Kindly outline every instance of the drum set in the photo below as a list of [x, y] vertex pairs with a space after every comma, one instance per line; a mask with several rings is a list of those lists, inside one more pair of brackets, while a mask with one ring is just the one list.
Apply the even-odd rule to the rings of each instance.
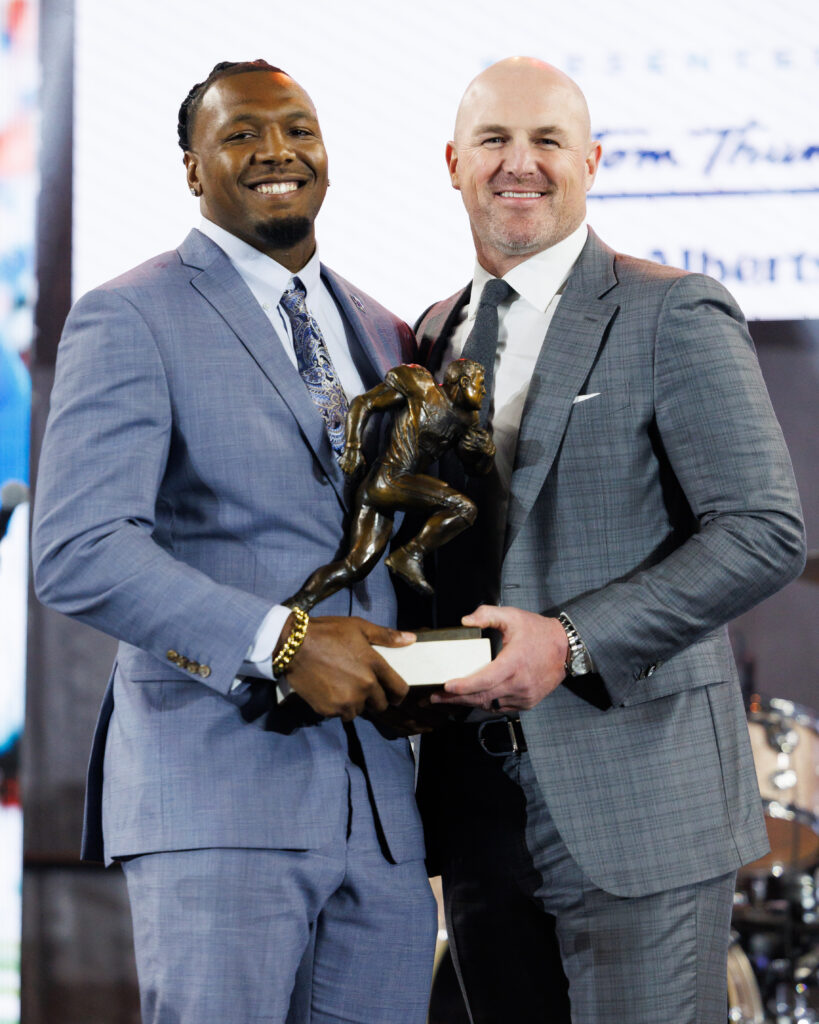
[[[764, 809], [771, 853], [739, 870], [734, 903], [732, 941], [728, 959], [729, 1024], [817, 1024], [819, 1020], [819, 748], [819, 718], [813, 710], [789, 700], [752, 694], [748, 701], [748, 727]], [[819, 584], [819, 551], [810, 552], [802, 579]]]
[[772, 852], [740, 870], [733, 911], [733, 939], [728, 961], [729, 1021], [744, 1024], [816, 1024], [819, 1020], [819, 907], [816, 900], [819, 883], [819, 720], [813, 711], [792, 701], [755, 695], [749, 700], [748, 725]]

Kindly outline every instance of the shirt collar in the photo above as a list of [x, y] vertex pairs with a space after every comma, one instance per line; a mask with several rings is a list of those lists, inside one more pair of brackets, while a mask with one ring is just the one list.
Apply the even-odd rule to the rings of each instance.
[[[544, 313], [555, 295], [561, 290], [584, 246], [588, 236], [587, 224], [585, 219], [574, 232], [556, 244], [532, 256], [509, 271], [503, 278], [513, 289], [531, 305]], [[473, 320], [476, 315], [481, 293], [486, 282], [492, 279], [493, 275], [480, 265], [476, 259], [468, 315], [468, 319]]]
[[199, 230], [217, 244], [226, 254], [246, 282], [251, 279], [259, 282], [278, 298], [286, 289], [292, 277], [298, 276], [302, 282], [309, 297], [312, 290], [320, 285], [320, 261], [317, 247], [310, 261], [295, 274], [262, 252], [208, 219], [202, 218], [198, 226]]

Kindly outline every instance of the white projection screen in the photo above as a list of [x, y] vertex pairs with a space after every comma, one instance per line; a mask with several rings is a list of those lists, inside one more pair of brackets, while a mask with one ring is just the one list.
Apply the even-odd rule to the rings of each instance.
[[317, 106], [330, 159], [332, 185], [317, 226], [322, 259], [408, 320], [471, 277], [472, 251], [466, 216], [446, 174], [444, 155], [458, 101], [467, 82], [485, 66], [511, 53], [538, 56], [569, 71], [585, 91], [604, 150], [603, 164], [589, 202], [589, 222], [613, 248], [708, 273], [724, 281], [751, 320], [819, 318], [819, 5], [813, 0], [695, 0], [673, 5], [650, 0], [561, 4], [533, 0], [457, 3], [423, 0], [401, 5], [365, 0], [303, 0], [299, 4], [161, 0], [130, 4], [109, 0], [77, 0], [73, 296], [160, 251], [176, 246], [198, 219], [197, 205], [187, 192], [175, 132], [177, 108], [190, 87], [218, 61], [263, 58], [288, 70], [311, 94]]

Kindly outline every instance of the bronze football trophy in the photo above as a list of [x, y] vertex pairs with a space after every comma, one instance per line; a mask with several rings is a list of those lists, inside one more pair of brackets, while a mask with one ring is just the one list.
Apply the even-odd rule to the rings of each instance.
[[[390, 411], [393, 420], [385, 450], [375, 459], [355, 492], [347, 555], [314, 571], [296, 594], [283, 603], [307, 611], [333, 593], [368, 576], [389, 543], [396, 511], [426, 514], [426, 520], [417, 535], [386, 558], [387, 567], [421, 594], [432, 595], [433, 590], [423, 573], [423, 558], [471, 526], [479, 512], [471, 499], [443, 481], [426, 473], [428, 466], [452, 450], [470, 475], [484, 475], [492, 469], [496, 448], [489, 432], [479, 425], [479, 412], [485, 394], [483, 366], [475, 361], [460, 358], [448, 364], [440, 388], [426, 368], [412, 364], [399, 365], [386, 373], [384, 381], [351, 402], [346, 421], [345, 448], [339, 463], [346, 476], [353, 478], [366, 469], [362, 448], [363, 431], [371, 413]], [[419, 640], [428, 641], [410, 648], [378, 649], [410, 684], [433, 684], [489, 662], [489, 642], [480, 639], [480, 629], [458, 629], [419, 633]], [[451, 640], [457, 640], [457, 654], [452, 653]]]
[[429, 516], [416, 537], [387, 556], [386, 565], [419, 592], [430, 595], [434, 592], [423, 574], [423, 557], [452, 539], [474, 522], [478, 511], [473, 501], [440, 479], [426, 474], [427, 467], [452, 448], [471, 475], [484, 475], [492, 468], [496, 448], [488, 431], [479, 425], [479, 411], [485, 393], [483, 366], [471, 360], [461, 359], [449, 363], [440, 388], [426, 368], [409, 363], [388, 370], [383, 382], [351, 401], [346, 421], [346, 444], [339, 464], [349, 478], [365, 469], [361, 438], [367, 421], [372, 412], [392, 411], [393, 421], [386, 449], [372, 464], [355, 494], [348, 552], [344, 557], [314, 571], [298, 592], [284, 603], [306, 611], [341, 588], [361, 580], [371, 572], [388, 545], [396, 511], [424, 512]]

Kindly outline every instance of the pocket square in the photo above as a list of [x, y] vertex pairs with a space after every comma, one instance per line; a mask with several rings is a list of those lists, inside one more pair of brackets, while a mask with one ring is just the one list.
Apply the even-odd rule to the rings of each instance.
[[581, 394], [576, 396], [573, 400], [572, 405], [580, 403], [596, 397], [599, 397], [601, 393], [597, 392], [595, 393]]

